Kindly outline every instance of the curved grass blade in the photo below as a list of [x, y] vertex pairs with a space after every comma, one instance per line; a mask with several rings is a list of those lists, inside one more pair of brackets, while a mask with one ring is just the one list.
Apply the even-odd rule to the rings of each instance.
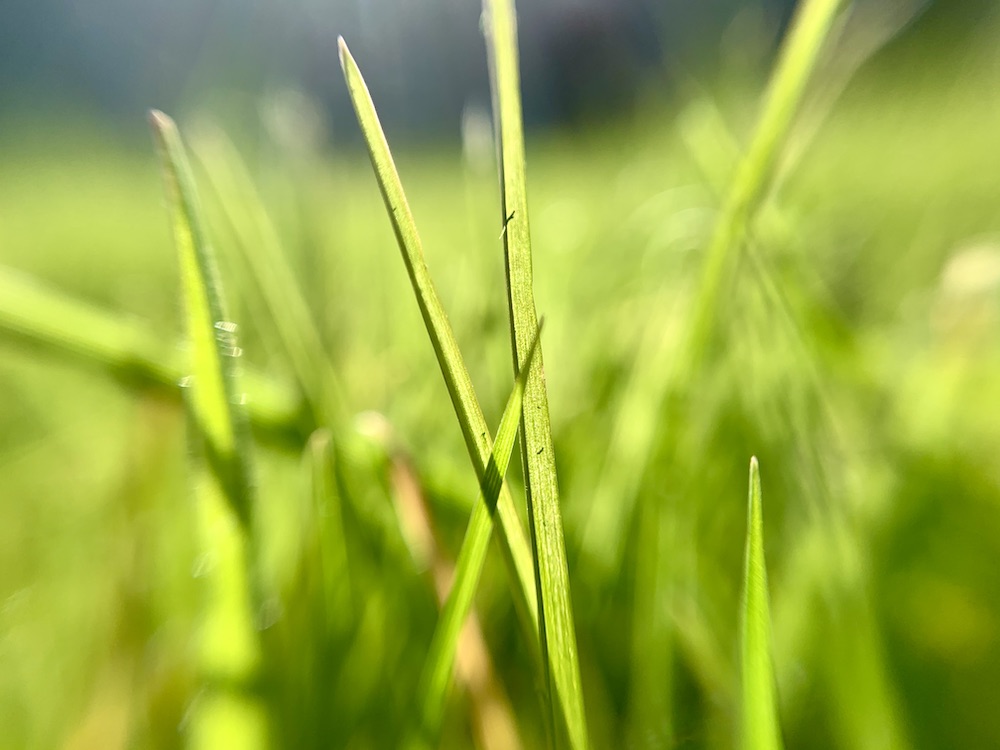
[[[522, 410], [523, 393], [529, 370], [526, 365], [518, 375], [502, 416], [485, 477], [465, 534], [456, 565], [455, 576], [440, 616], [430, 647], [419, 690], [421, 701], [420, 718], [425, 738], [433, 742], [437, 738], [447, 698], [462, 628], [471, 609], [486, 555], [492, 528], [492, 518], [515, 442]], [[538, 344], [540, 328], [529, 353], [528, 363], [532, 363]]]
[[[178, 350], [157, 344], [161, 337], [141, 322], [124, 316], [118, 316], [94, 306], [47, 288], [37, 280], [0, 266], [0, 334], [55, 353], [75, 357], [82, 362], [95, 364], [132, 387], [153, 387], [180, 396], [179, 383], [184, 374]], [[298, 421], [301, 404], [293, 388], [248, 369], [244, 374], [248, 411], [254, 426], [274, 431], [292, 428]]]
[[743, 588], [743, 604], [741, 630], [741, 747], [745, 750], [781, 750], [782, 746], [777, 710], [771, 643], [771, 630], [763, 539], [762, 497], [758, 463], [755, 457], [750, 461], [750, 484], [748, 506], [748, 517]]
[[253, 495], [250, 473], [251, 446], [245, 411], [238, 395], [235, 326], [227, 319], [212, 255], [202, 228], [195, 187], [177, 128], [167, 115], [153, 111], [150, 120], [159, 151], [180, 265], [187, 333], [190, 340], [189, 385], [185, 392], [193, 439], [201, 449], [194, 457], [196, 508], [202, 537], [203, 557], [199, 566], [207, 580], [207, 598], [199, 644], [202, 691], [192, 707], [187, 745], [194, 748], [225, 747], [256, 750], [268, 747], [266, 714], [255, 691], [261, 664], [261, 648], [254, 621], [251, 519]]
[[[342, 37], [339, 41], [340, 58], [347, 86], [368, 150], [376, 176], [419, 307], [459, 422], [469, 455], [480, 483], [484, 483], [492, 449], [492, 440], [453, 332], [427, 269], [419, 236], [386, 140], [365, 82]], [[530, 633], [537, 633], [538, 616], [531, 553], [509, 492], [504, 484], [497, 503], [501, 548], [513, 582], [515, 604]]]
[[312, 411], [315, 424], [325, 426], [342, 425], [345, 421], [344, 401], [336, 371], [327, 354], [307, 301], [283, 250], [278, 231], [254, 184], [249, 170], [234, 146], [220, 130], [206, 128], [203, 136], [195, 145], [195, 152], [206, 169], [209, 184], [217, 195], [223, 213], [233, 232], [237, 253], [249, 282], [258, 293], [253, 300], [263, 308], [260, 317], [264, 323], [263, 332], [271, 337], [288, 360]]
[[679, 363], [680, 380], [690, 376], [699, 363], [708, 344], [721, 295], [742, 254], [746, 232], [752, 217], [771, 184], [777, 169], [780, 155], [810, 79], [845, 0], [808, 0], [799, 9], [765, 94], [761, 114], [750, 145], [737, 171], [724, 202], [707, 250], [693, 317]]
[[192, 417], [202, 435], [233, 511], [243, 524], [248, 528], [251, 509], [250, 444], [245, 412], [240, 403], [241, 396], [237, 388], [237, 357], [242, 353], [236, 344], [236, 325], [227, 319], [215, 262], [202, 226], [193, 179], [176, 126], [165, 114], [153, 111], [150, 119], [160, 152], [179, 260], [188, 334], [191, 347], [189, 399]]
[[[723, 293], [743, 253], [749, 223], [771, 185], [795, 115], [801, 105], [806, 87], [845, 0], [806, 0], [798, 10], [765, 93], [761, 113], [749, 147], [726, 194], [707, 249], [699, 285], [694, 292], [694, 309], [676, 352], [664, 352], [656, 342], [662, 341], [661, 320], [652, 319], [641, 339], [650, 344], [640, 349], [633, 367], [633, 384], [655, 383], [644, 401], [647, 413], [660, 414], [672, 395], [682, 393], [695, 375], [711, 338]], [[594, 496], [604, 498], [617, 493], [617, 502], [595, 502], [585, 528], [586, 551], [598, 565], [601, 573], [617, 570], [621, 563], [623, 536], [636, 505], [639, 480], [645, 474], [658, 435], [667, 430], [661, 419], [630, 424], [633, 399], [626, 396], [626, 407], [617, 413], [611, 435], [631, 435], [630, 440], [613, 439], [604, 463], [605, 467]], [[623, 477], [626, 491], [615, 493], [614, 486]], [[658, 375], [669, 360], [667, 376]]]
[[[540, 636], [544, 663], [548, 668], [546, 687], [554, 742], [559, 732], [557, 716], [561, 711], [570, 748], [581, 750], [589, 745], [587, 732], [558, 491], [558, 486], [541, 349], [530, 367], [527, 356], [537, 324], [532, 282], [532, 266], [526, 185], [524, 139], [521, 106], [516, 20], [513, 0], [483, 0], [501, 183], [501, 213], [505, 228], [504, 239], [514, 370], [529, 369], [521, 423], [521, 444], [539, 602]], [[556, 695], [562, 711], [556, 710]]]

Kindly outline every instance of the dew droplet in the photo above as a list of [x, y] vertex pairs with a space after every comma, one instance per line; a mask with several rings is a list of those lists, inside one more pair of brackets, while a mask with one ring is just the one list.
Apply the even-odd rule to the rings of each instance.
[[193, 376], [187, 375], [189, 376], [183, 376], [178, 382], [179, 387], [184, 388], [188, 388], [192, 386], [193, 380]]
[[270, 597], [262, 603], [257, 613], [256, 622], [258, 630], [265, 630], [275, 625], [281, 617], [283, 610], [280, 600], [276, 597]]
[[215, 563], [214, 557], [210, 552], [206, 552], [199, 555], [194, 562], [192, 569], [192, 576], [195, 578], [201, 578], [211, 571]]

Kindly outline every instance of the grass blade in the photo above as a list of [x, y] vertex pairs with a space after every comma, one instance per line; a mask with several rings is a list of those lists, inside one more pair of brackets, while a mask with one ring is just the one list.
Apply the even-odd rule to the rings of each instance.
[[263, 707], [254, 692], [260, 669], [261, 651], [253, 614], [251, 514], [254, 506], [250, 469], [251, 446], [245, 411], [238, 395], [235, 325], [227, 319], [211, 250], [205, 239], [194, 184], [177, 128], [167, 115], [153, 111], [149, 117], [159, 150], [179, 261], [190, 348], [188, 410], [193, 436], [203, 451], [195, 465], [196, 508], [203, 540], [203, 557], [208, 593], [200, 642], [201, 692], [192, 708], [188, 745], [195, 748], [224, 747], [254, 749], [267, 747], [267, 721]]
[[521, 108], [516, 23], [513, 0], [484, 0], [484, 14], [499, 155], [509, 306], [515, 371], [529, 367], [521, 425], [521, 443], [539, 601], [540, 635], [544, 663], [549, 667], [548, 690], [553, 729], [558, 725], [553, 695], [558, 695], [570, 746], [576, 750], [588, 747], [588, 741], [558, 491], [556, 471], [541, 350], [530, 367], [526, 359], [537, 324], [532, 282], [532, 266], [526, 185], [524, 140]]
[[[660, 414], [672, 395], [682, 393], [695, 375], [712, 336], [724, 290], [743, 253], [748, 226], [767, 191], [779, 166], [779, 157], [804, 94], [844, 0], [806, 0], [798, 10], [765, 93], [761, 113], [749, 147], [726, 194], [708, 245], [690, 319], [676, 352], [662, 352], [660, 346], [646, 346], [636, 355], [634, 383], [660, 382], [645, 399], [646, 413]], [[632, 434], [630, 441], [614, 440], [610, 447], [601, 481], [594, 495], [607, 498], [620, 477], [627, 477], [627, 491], [619, 494], [617, 502], [595, 502], [585, 529], [586, 550], [604, 575], [620, 566], [623, 535], [635, 508], [640, 477], [645, 476], [657, 436], [664, 431], [663, 419], [638, 422], [639, 431], [629, 424], [631, 408], [626, 408], [617, 415], [612, 435]], [[642, 337], [644, 342], [662, 341], [661, 321], [653, 318]], [[666, 377], [659, 377], [664, 361], [671, 361]], [[634, 402], [628, 397], [626, 407]]]
[[[523, 394], [529, 370], [526, 366], [518, 375], [502, 416], [482, 488], [469, 522], [456, 565], [455, 576], [440, 616], [430, 647], [421, 682], [421, 722], [426, 739], [431, 742], [437, 738], [447, 698], [462, 627], [472, 607], [474, 596], [485, 560], [492, 528], [492, 518], [516, 439], [522, 408]], [[532, 362], [537, 347], [538, 333], [527, 361]]]
[[251, 509], [250, 444], [245, 415], [237, 385], [237, 358], [242, 352], [236, 345], [236, 325], [227, 319], [214, 257], [208, 245], [201, 222], [194, 184], [178, 131], [172, 120], [162, 113], [153, 112], [150, 117], [161, 155], [180, 267], [188, 334], [191, 346], [190, 393], [191, 414], [205, 440], [233, 511], [244, 525], [248, 527]]
[[[376, 176], [424, 322], [433, 346], [473, 464], [480, 483], [484, 482], [492, 450], [492, 440], [453, 332], [427, 269], [419, 236], [386, 140], [365, 82], [345, 42], [339, 39], [340, 57], [347, 87], [363, 133]], [[504, 484], [497, 503], [501, 548], [514, 584], [514, 601], [523, 620], [532, 633], [537, 632], [537, 602], [530, 550], [509, 492]]]
[[[94, 306], [47, 288], [36, 280], [0, 266], [0, 334], [25, 343], [96, 365], [134, 387], [152, 387], [180, 395], [178, 385], [185, 373], [179, 352], [174, 348], [166, 348], [156, 343], [163, 338], [140, 321], [113, 314]], [[293, 388], [247, 369], [243, 377], [250, 417], [254, 425], [266, 430], [276, 431], [294, 428], [299, 418], [300, 402]]]
[[748, 224], [771, 184], [778, 166], [779, 157], [804, 94], [844, 0], [809, 0], [800, 7], [765, 94], [761, 114], [750, 145], [739, 167], [723, 205], [707, 249], [692, 321], [679, 364], [681, 380], [690, 375], [699, 362], [708, 344], [721, 295], [741, 256]]
[[263, 308], [260, 318], [268, 324], [264, 328], [287, 358], [312, 410], [315, 424], [325, 426], [342, 425], [345, 420], [345, 411], [336, 371], [326, 352], [308, 303], [289, 263], [277, 229], [255, 187], [249, 170], [240, 157], [235, 147], [220, 130], [207, 129], [200, 141], [203, 147], [195, 150], [206, 170], [209, 183], [218, 197], [219, 203], [235, 237], [239, 258]]
[[748, 519], [743, 588], [743, 603], [741, 635], [741, 688], [741, 747], [745, 750], [781, 750], [782, 744], [778, 720], [771, 643], [771, 630], [763, 539], [762, 496], [757, 458], [752, 458], [750, 465], [750, 484], [748, 506]]

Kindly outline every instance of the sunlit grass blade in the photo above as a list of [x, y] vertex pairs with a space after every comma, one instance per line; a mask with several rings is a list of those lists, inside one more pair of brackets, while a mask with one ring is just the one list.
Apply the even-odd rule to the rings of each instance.
[[[46, 287], [36, 280], [0, 266], [0, 335], [96, 365], [134, 387], [154, 387], [180, 396], [179, 382], [185, 373], [181, 363], [181, 353], [172, 346], [157, 343], [163, 338], [140, 321], [116, 315]], [[298, 420], [301, 405], [293, 387], [248, 370], [243, 377], [250, 417], [255, 425], [269, 430], [293, 428]]]
[[741, 714], [740, 722], [741, 746], [744, 750], [781, 750], [782, 744], [777, 709], [771, 641], [771, 629], [763, 538], [762, 498], [758, 461], [753, 457], [750, 464], [750, 480], [741, 623]]
[[160, 152], [179, 261], [187, 331], [191, 346], [189, 366], [191, 414], [206, 442], [214, 467], [222, 482], [233, 510], [244, 525], [248, 527], [251, 508], [250, 457], [250, 440], [237, 383], [238, 358], [241, 352], [236, 343], [236, 326], [226, 315], [214, 256], [209, 248], [201, 220], [194, 183], [179, 134], [172, 120], [158, 112], [152, 112], [150, 119]]
[[318, 425], [331, 426], [344, 420], [343, 400], [334, 368], [327, 355], [309, 306], [282, 247], [278, 232], [254, 185], [251, 175], [233, 145], [220, 130], [206, 130], [195, 145], [195, 152], [205, 167], [209, 183], [217, 194], [223, 212], [233, 231], [239, 256], [249, 281], [258, 294], [253, 297], [264, 308], [260, 316], [267, 324], [262, 326], [284, 353], [314, 413], [314, 420]]
[[[570, 746], [576, 750], [588, 747], [588, 740], [558, 490], [542, 354], [541, 349], [529, 369], [521, 427], [521, 444], [539, 600], [540, 634], [544, 662], [549, 669], [547, 690], [554, 733], [560, 732], [557, 714], [561, 712]], [[526, 184], [524, 139], [521, 107], [516, 18], [513, 0], [484, 0], [484, 15], [501, 181], [501, 218], [503, 222], [513, 354], [515, 372], [528, 365], [527, 356], [537, 324], [532, 279], [532, 264]]]
[[[758, 121], [749, 146], [729, 185], [706, 250], [700, 279], [694, 290], [692, 310], [676, 349], [666, 353], [655, 343], [662, 340], [661, 321], [655, 317], [648, 323], [642, 341], [654, 343], [638, 352], [632, 383], [640, 384], [658, 377], [659, 386], [649, 390], [644, 404], [649, 413], [660, 414], [672, 395], [683, 394], [695, 377], [713, 335], [723, 297], [744, 250], [748, 227], [773, 181], [792, 123], [844, 0], [809, 0], [800, 5], [769, 82]], [[609, 495], [608, 485], [620, 477], [633, 478], [627, 482], [628, 491], [619, 494], [617, 502], [595, 505], [587, 524], [587, 550], [604, 572], [615, 570], [621, 562], [622, 537], [636, 505], [639, 478], [645, 475], [657, 437], [666, 429], [662, 420], [641, 423], [642, 433], [633, 436], [630, 441], [614, 440], [604, 463], [616, 468], [607, 472], [595, 494], [602, 498]], [[618, 414], [611, 435], [630, 434], [631, 409], [627, 408]], [[664, 378], [662, 374], [664, 361], [670, 361]], [[626, 407], [635, 401], [627, 398]]]
[[[462, 627], [472, 607], [475, 593], [485, 560], [492, 529], [492, 518], [516, 439], [522, 408], [523, 395], [529, 368], [525, 366], [518, 375], [502, 416], [480, 494], [472, 513], [457, 561], [454, 579], [432, 640], [418, 693], [421, 701], [420, 717], [426, 739], [433, 742], [437, 737], [447, 698]], [[528, 358], [530, 364], [538, 347], [538, 331]]]
[[798, 8], [796, 18], [785, 42], [765, 94], [761, 112], [753, 137], [730, 186], [707, 249], [691, 322], [678, 363], [680, 380], [692, 375], [707, 347], [722, 294], [741, 256], [746, 232], [753, 215], [771, 184], [784, 146], [795, 116], [801, 104], [807, 85], [825, 47], [825, 42], [845, 0], [809, 0]]
[[[467, 449], [480, 482], [484, 482], [492, 449], [492, 439], [450, 324], [427, 269], [419, 236], [386, 140], [364, 79], [342, 38], [339, 42], [341, 63], [348, 88], [376, 175], [377, 179], [425, 325], [436, 355], [466, 443]], [[513, 582], [515, 604], [531, 633], [537, 632], [538, 615], [531, 552], [509, 491], [504, 484], [497, 503], [501, 548]]]
[[176, 125], [166, 115], [153, 111], [150, 120], [159, 151], [179, 262], [190, 354], [186, 395], [193, 440], [202, 449], [194, 454], [196, 511], [202, 536], [202, 566], [208, 589], [199, 644], [201, 691], [192, 708], [188, 744], [194, 748], [227, 747], [257, 750], [268, 746], [266, 713], [255, 691], [261, 663], [261, 647], [254, 620], [254, 558], [251, 517], [254, 508], [253, 487], [250, 475], [251, 443], [238, 383], [235, 325], [227, 318], [212, 254], [204, 234], [194, 184]]

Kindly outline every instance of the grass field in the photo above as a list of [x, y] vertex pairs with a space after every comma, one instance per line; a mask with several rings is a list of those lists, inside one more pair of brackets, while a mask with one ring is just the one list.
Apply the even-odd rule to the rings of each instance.
[[[1000, 463], [1000, 63], [994, 23], [959, 41], [905, 34], [840, 86], [843, 44], [821, 62], [779, 159], [776, 178], [749, 222], [741, 257], [714, 299], [701, 357], [676, 365], [703, 289], [701, 264], [741, 155], [753, 133], [765, 74], [721, 75], [714, 85], [684, 84], [672, 105], [656, 97], [612, 125], [528, 136], [527, 160], [536, 306], [545, 319], [542, 341], [587, 728], [592, 747], [733, 748], [740, 717], [740, 610], [750, 456], [760, 459], [778, 711], [786, 748], [1000, 748]], [[182, 743], [201, 684], [197, 639], [213, 564], [200, 545], [188, 471], [191, 436], [176, 383], [185, 312], [157, 159], [140, 116], [128, 134], [63, 118], [0, 131], [0, 749], [174, 747]], [[239, 342], [251, 400], [261, 595], [255, 616], [264, 666], [252, 690], [268, 708], [274, 747], [399, 747], [413, 735], [424, 663], [438, 617], [438, 589], [457, 556], [479, 489], [368, 161], [355, 148], [302, 154], [229, 127], [234, 143], [202, 117], [180, 117]], [[490, 429], [495, 431], [514, 383], [495, 166], [444, 146], [397, 149], [396, 161], [434, 279]], [[479, 632], [466, 631], [441, 731], [441, 747], [543, 747], [548, 720], [533, 640], [524, 633], [498, 544], [492, 543], [474, 602]], [[309, 407], [283, 321], [302, 334], [288, 288], [298, 291], [330, 370], [311, 370], [331, 395], [324, 411]], [[252, 266], [257, 249], [275, 250], [295, 284], [266, 272], [280, 294], [269, 298]], [[519, 450], [506, 477], [517, 508], [525, 510]]]

